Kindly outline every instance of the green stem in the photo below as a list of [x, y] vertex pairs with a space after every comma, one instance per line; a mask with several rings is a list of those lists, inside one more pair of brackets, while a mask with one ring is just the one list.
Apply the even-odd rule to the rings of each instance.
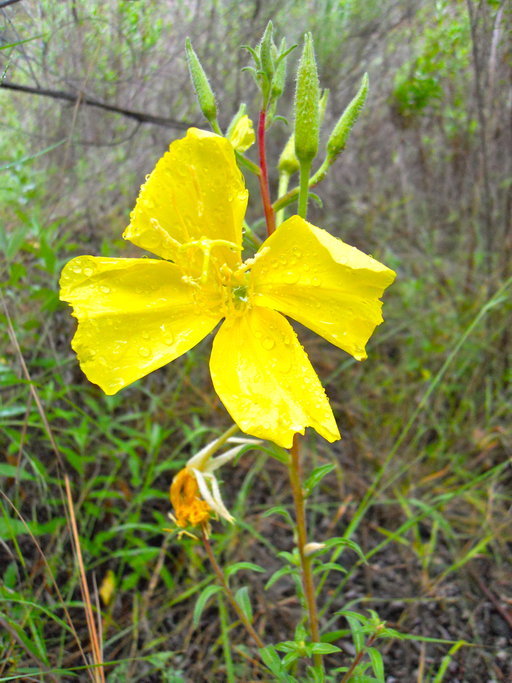
[[228, 615], [225, 603], [222, 594], [218, 594], [217, 597], [221, 627], [221, 636], [226, 672], [226, 679], [227, 683], [236, 683], [236, 680], [233, 661], [230, 644], [229, 634]]
[[205, 528], [203, 526], [202, 531], [202, 541], [211, 564], [215, 574], [223, 590], [226, 597], [249, 634], [259, 648], [264, 648], [265, 646], [263, 642], [249, 621], [241, 608], [237, 602], [229, 586], [222, 570], [217, 561], [207, 535]]
[[236, 157], [239, 164], [254, 174], [259, 177], [261, 173], [259, 166], [254, 163], [243, 155], [243, 154], [235, 150]]
[[[299, 187], [295, 187], [282, 197], [275, 201], [273, 205], [274, 210], [277, 211], [291, 204], [299, 195]], [[310, 189], [323, 180], [326, 176], [330, 165], [331, 165], [327, 158], [309, 180], [308, 185]]]
[[221, 136], [223, 135], [222, 130], [221, 130], [217, 119], [212, 119], [211, 121], [210, 119], [210, 124], [212, 127], [213, 131], [217, 134]]
[[[290, 179], [290, 174], [284, 171], [279, 174], [278, 195], [279, 198], [285, 195], [287, 192]], [[280, 225], [283, 221], [284, 217], [284, 207], [276, 212], [276, 227]]]
[[[291, 460], [289, 467], [289, 477], [294, 501], [297, 532], [297, 544], [301, 563], [303, 588], [305, 596], [312, 642], [320, 642], [320, 636], [311, 558], [306, 555], [305, 548], [307, 541], [307, 531], [306, 526], [305, 503], [302, 485], [302, 478], [299, 449], [299, 436], [295, 433], [292, 446], [290, 450]], [[321, 654], [313, 654], [314, 664], [323, 673], [323, 662]]]
[[304, 219], [307, 219], [307, 210], [309, 194], [309, 182], [312, 160], [300, 161], [300, 177], [299, 188], [298, 211], [298, 215]]

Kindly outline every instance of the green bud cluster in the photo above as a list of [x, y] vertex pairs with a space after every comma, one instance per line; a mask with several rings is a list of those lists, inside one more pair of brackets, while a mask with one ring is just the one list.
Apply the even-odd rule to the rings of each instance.
[[244, 46], [252, 55], [255, 65], [243, 68], [252, 73], [261, 91], [264, 109], [268, 111], [274, 109], [277, 101], [284, 91], [286, 79], [286, 58], [297, 45], [286, 48], [286, 38], [282, 39], [278, 48], [275, 44], [273, 36], [273, 23], [269, 21], [260, 42], [255, 48]]

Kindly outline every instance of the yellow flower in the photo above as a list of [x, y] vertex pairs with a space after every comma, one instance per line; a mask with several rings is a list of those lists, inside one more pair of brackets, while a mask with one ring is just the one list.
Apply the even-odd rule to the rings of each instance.
[[236, 122], [232, 130], [228, 132], [228, 139], [236, 151], [240, 152], [244, 152], [255, 143], [255, 135], [252, 120], [246, 115], [242, 115]]
[[214, 388], [241, 431], [290, 448], [294, 433], [303, 433], [309, 425], [331, 442], [340, 437], [330, 406], [317, 376], [286, 315], [302, 323], [359, 360], [366, 358], [365, 345], [376, 326], [382, 322], [380, 296], [395, 277], [393, 270], [297, 216], [287, 219], [263, 244], [254, 258], [241, 262], [242, 226], [248, 195], [229, 140], [192, 127], [184, 138], [173, 142], [142, 187], [124, 238], [156, 255], [161, 259], [80, 256], [67, 263], [61, 275], [61, 299], [72, 304], [79, 325], [72, 342], [84, 374], [110, 395], [190, 350], [224, 319], [214, 339], [210, 367]]

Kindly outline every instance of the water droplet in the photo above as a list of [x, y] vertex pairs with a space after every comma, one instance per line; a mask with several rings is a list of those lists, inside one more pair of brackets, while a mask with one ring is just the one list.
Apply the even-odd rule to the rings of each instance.
[[80, 266], [76, 265], [71, 267], [72, 272], [77, 273], [75, 274], [80, 274], [82, 273], [82, 269]]
[[318, 276], [314, 276], [312, 279], [312, 285], [315, 286], [315, 287], [320, 285], [320, 280]]
[[101, 285], [100, 287], [100, 291], [105, 294], [107, 294], [111, 292], [110, 287], [109, 287], [105, 285]]
[[270, 337], [264, 337], [261, 343], [264, 349], [267, 350], [271, 350], [275, 345], [275, 341]]
[[150, 337], [149, 333], [145, 330], [143, 331], [142, 331], [141, 335], [143, 339], [148, 340]]
[[284, 356], [280, 357], [277, 366], [278, 371], [285, 374], [289, 372], [291, 368], [291, 360], [288, 354]]
[[295, 247], [292, 250], [293, 253], [296, 258], [300, 258], [302, 256], [302, 252], [299, 248]]
[[126, 350], [126, 342], [122, 342], [124, 343], [119, 343], [114, 345], [111, 350], [111, 352], [112, 356], [117, 357], [121, 356]]
[[150, 352], [148, 348], [146, 347], [140, 347], [139, 350], [139, 355], [144, 358], [148, 358], [150, 356]]
[[94, 269], [90, 267], [85, 267], [83, 270], [83, 272], [86, 277], [90, 277], [93, 275], [94, 271]]

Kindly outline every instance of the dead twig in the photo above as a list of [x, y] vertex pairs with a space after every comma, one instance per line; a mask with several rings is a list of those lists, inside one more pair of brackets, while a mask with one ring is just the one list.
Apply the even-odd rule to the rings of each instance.
[[141, 123], [147, 123], [169, 128], [184, 130], [195, 124], [150, 114], [108, 104], [87, 96], [82, 92], [78, 91], [74, 93], [58, 90], [27, 86], [4, 80], [0, 82], [0, 87], [19, 92], [64, 100], [75, 104], [77, 103], [95, 107], [133, 119]]

